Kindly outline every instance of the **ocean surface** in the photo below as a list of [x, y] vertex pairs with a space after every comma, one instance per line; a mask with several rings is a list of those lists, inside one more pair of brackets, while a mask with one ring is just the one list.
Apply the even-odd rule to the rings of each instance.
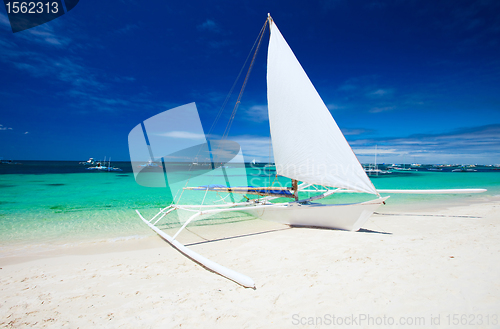
[[[76, 161], [18, 161], [18, 164], [0, 164], [0, 257], [22, 254], [23, 250], [36, 248], [41, 250], [67, 244], [71, 245], [92, 241], [109, 241], [140, 238], [154, 234], [138, 217], [135, 210], [139, 210], [149, 219], [163, 207], [168, 206], [174, 197], [169, 189], [140, 186], [136, 183], [130, 162], [113, 162], [113, 166], [123, 170], [115, 172], [90, 171]], [[451, 172], [452, 168], [446, 168], [442, 171], [427, 170], [431, 167], [420, 167], [418, 171], [400, 172], [370, 177], [377, 189], [430, 189], [453, 188], [487, 188], [488, 192], [471, 195], [427, 195], [393, 194], [384, 208], [379, 209], [383, 212], [413, 204], [472, 202], [500, 194], [500, 170], [490, 167], [477, 167], [475, 172]], [[238, 184], [245, 185], [245, 180], [253, 186], [266, 186], [270, 180], [275, 181], [275, 172], [261, 164], [253, 165], [247, 164], [245, 170], [248, 178], [240, 175]], [[205, 197], [205, 204], [212, 204], [230, 196], [213, 193], [205, 195], [204, 191], [185, 191], [181, 199], [183, 204], [199, 204]], [[223, 222], [253, 220], [251, 216], [240, 213], [227, 213], [222, 216], [216, 216], [197, 222], [192, 225], [211, 225]], [[331, 196], [321, 201], [325, 203], [346, 203], [373, 199], [371, 195], [343, 193]], [[178, 216], [162, 222], [164, 228], [181, 226]], [[190, 187], [204, 182], [199, 176], [191, 182]], [[280, 177], [282, 184], [290, 181]], [[236, 195], [236, 201], [241, 200], [242, 196]], [[187, 175], [179, 169], [178, 175]]]

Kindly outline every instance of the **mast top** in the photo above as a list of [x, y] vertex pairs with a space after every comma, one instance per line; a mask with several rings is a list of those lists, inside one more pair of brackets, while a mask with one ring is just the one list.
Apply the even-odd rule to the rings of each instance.
[[271, 18], [270, 13], [266, 14], [268, 15], [267, 18], [268, 23], [269, 21], [269, 24], [273, 21], [272, 16]]

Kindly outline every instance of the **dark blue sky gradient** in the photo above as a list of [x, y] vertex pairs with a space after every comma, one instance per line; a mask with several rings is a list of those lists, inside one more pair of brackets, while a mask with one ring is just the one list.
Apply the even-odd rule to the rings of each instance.
[[[207, 2], [134, 1], [104, 2], [82, 0], [71, 12], [47, 24], [15, 34], [11, 32], [5, 11], [0, 9], [0, 157], [6, 159], [85, 160], [89, 157], [128, 160], [127, 134], [135, 125], [156, 114], [176, 106], [196, 101], [206, 133], [218, 113], [269, 11], [361, 161], [371, 162], [377, 144], [379, 162], [464, 163], [500, 164], [500, 18], [500, 1], [229, 1]], [[267, 161], [269, 150], [266, 89], [266, 35], [229, 137], [241, 143], [248, 160]], [[230, 102], [213, 134], [221, 135], [234, 104]]]

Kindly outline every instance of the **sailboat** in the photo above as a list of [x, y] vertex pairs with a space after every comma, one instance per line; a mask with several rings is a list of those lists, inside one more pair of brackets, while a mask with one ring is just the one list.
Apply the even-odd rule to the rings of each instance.
[[386, 175], [392, 173], [389, 171], [378, 169], [377, 162], [377, 145], [375, 145], [375, 152], [374, 163], [373, 168], [370, 164], [368, 167], [369, 168], [364, 168], [365, 173], [369, 176], [373, 176]]
[[102, 163], [100, 162], [95, 163], [96, 165], [97, 166], [85, 168], [88, 170], [97, 171], [105, 171], [109, 172], [114, 171], [122, 171], [122, 169], [114, 167], [111, 166], [111, 158], [109, 158], [107, 167], [106, 164], [106, 157], [105, 157], [103, 162]]
[[[257, 199], [248, 199], [243, 202], [227, 202], [215, 205], [185, 205], [173, 204], [164, 208], [149, 220], [145, 219], [137, 209], [138, 214], [145, 223], [178, 250], [196, 262], [246, 287], [256, 287], [252, 279], [207, 259], [184, 246], [176, 238], [189, 223], [203, 216], [235, 211], [248, 213], [260, 218], [294, 226], [315, 227], [356, 231], [362, 227], [378, 207], [386, 202], [389, 196], [382, 197], [370, 180], [323, 101], [297, 59], [272, 18], [269, 14], [263, 29], [268, 25], [270, 32], [267, 62], [267, 92], [270, 129], [277, 175], [291, 179], [291, 187], [272, 186], [264, 187], [211, 185], [188, 187], [183, 189], [210, 192], [236, 193], [263, 196]], [[313, 202], [327, 197], [335, 193], [348, 191], [372, 194], [374, 198], [370, 201], [347, 204], [324, 204]], [[190, 211], [190, 216], [174, 236], [169, 236], [157, 227], [157, 223], [175, 210]], [[299, 192], [320, 192], [321, 194], [303, 199], [299, 199]], [[271, 203], [276, 198], [287, 198], [292, 200], [280, 203]], [[138, 124], [137, 131], [141, 134], [143, 129]], [[290, 132], [308, 132], [301, 134]]]

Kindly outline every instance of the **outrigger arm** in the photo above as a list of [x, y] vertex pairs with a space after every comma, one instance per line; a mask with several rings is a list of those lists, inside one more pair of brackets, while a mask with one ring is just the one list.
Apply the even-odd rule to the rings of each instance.
[[[141, 219], [153, 230], [165, 240], [173, 247], [183, 254], [187, 257], [206, 268], [227, 278], [247, 288], [251, 288], [255, 289], [255, 283], [251, 278], [247, 276], [227, 268], [206, 258], [199, 254], [189, 249], [179, 242], [159, 229], [148, 221], [142, 216], [138, 210], [136, 210]], [[183, 227], [188, 224], [186, 223]]]

